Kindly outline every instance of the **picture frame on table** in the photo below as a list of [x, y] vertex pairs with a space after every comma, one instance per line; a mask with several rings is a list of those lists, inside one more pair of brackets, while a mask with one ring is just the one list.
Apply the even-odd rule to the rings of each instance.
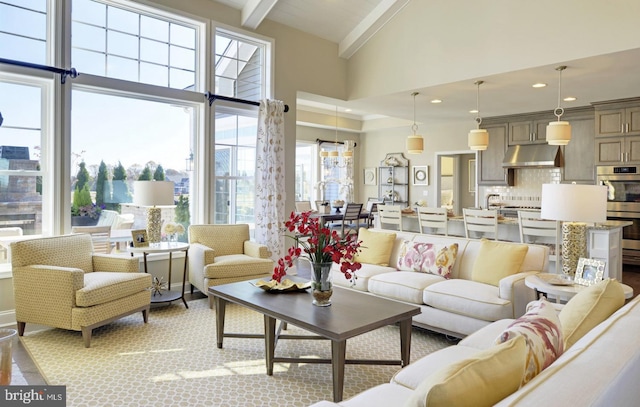
[[412, 166], [412, 179], [413, 185], [429, 185], [429, 171], [428, 166]]
[[574, 282], [579, 285], [588, 286], [595, 284], [603, 280], [604, 274], [605, 262], [600, 260], [587, 258], [580, 258], [579, 260], [574, 278]]
[[377, 168], [373, 167], [369, 167], [371, 168], [364, 168], [363, 181], [364, 179], [364, 185], [373, 185], [373, 186], [377, 185]]
[[146, 229], [137, 229], [131, 231], [132, 237], [133, 247], [148, 247], [149, 243], [147, 231]]

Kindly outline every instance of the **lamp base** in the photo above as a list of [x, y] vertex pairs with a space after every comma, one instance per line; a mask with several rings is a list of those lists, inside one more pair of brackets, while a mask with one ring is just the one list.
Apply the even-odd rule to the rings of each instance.
[[577, 267], [578, 262], [581, 257], [586, 257], [587, 250], [586, 233], [586, 224], [578, 222], [562, 222], [562, 270], [564, 274], [574, 277]]
[[153, 207], [147, 209], [147, 227], [148, 239], [150, 243], [157, 243], [161, 241], [161, 229], [162, 225], [161, 212], [161, 208]]

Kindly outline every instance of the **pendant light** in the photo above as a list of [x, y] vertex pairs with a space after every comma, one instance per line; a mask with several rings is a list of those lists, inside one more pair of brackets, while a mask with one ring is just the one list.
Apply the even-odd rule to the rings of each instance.
[[554, 115], [557, 116], [557, 121], [550, 122], [546, 129], [546, 139], [549, 145], [567, 145], [571, 139], [571, 127], [569, 122], [559, 120], [565, 111], [561, 106], [561, 79], [562, 71], [566, 69], [566, 66], [559, 66], [555, 69], [559, 72], [558, 99], [558, 106], [554, 111]]
[[476, 107], [477, 115], [475, 120], [477, 124], [477, 128], [469, 132], [468, 139], [468, 145], [470, 149], [482, 151], [487, 149], [489, 141], [489, 135], [486, 129], [480, 129], [481, 121], [479, 103], [480, 85], [485, 81], [479, 80], [473, 83], [477, 85], [477, 105]]
[[412, 130], [413, 134], [409, 136], [406, 141], [406, 147], [409, 154], [421, 154], [424, 149], [424, 140], [422, 136], [416, 134], [418, 127], [415, 120], [416, 116], [416, 108], [415, 97], [420, 93], [414, 92], [410, 95], [412, 95], [414, 99], [413, 104], [414, 111], [413, 112], [413, 121]]

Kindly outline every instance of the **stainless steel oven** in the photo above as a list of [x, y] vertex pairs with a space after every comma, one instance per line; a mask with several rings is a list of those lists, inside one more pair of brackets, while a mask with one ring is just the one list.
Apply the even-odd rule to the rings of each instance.
[[597, 178], [599, 184], [607, 186], [608, 190], [607, 219], [612, 220], [632, 221], [632, 225], [623, 228], [623, 264], [629, 264], [640, 265], [640, 166], [626, 166], [622, 167], [612, 166], [601, 166], [597, 168]]

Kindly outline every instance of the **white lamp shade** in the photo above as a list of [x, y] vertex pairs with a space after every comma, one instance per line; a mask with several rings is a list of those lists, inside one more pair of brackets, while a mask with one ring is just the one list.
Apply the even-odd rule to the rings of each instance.
[[321, 158], [322, 157], [328, 157], [329, 152], [324, 149], [322, 149], [319, 154]]
[[585, 222], [589, 223], [602, 222], [606, 221], [607, 201], [607, 186], [571, 184], [542, 184], [541, 218], [546, 219], [571, 222]]
[[571, 138], [571, 127], [568, 121], [554, 121], [550, 122], [546, 129], [546, 140], [549, 145], [566, 145], [570, 142]]
[[339, 156], [339, 152], [337, 150], [333, 150], [329, 152], [329, 157], [337, 157]]
[[487, 149], [489, 141], [489, 135], [486, 129], [474, 129], [469, 132], [468, 139], [468, 146], [473, 150], [478, 150], [482, 151]]
[[134, 204], [141, 206], [149, 206], [174, 205], [174, 182], [170, 181], [134, 181]]
[[352, 158], [353, 156], [353, 151], [349, 150], [347, 150], [343, 152], [342, 155], [345, 158]]
[[407, 150], [409, 154], [421, 154], [424, 149], [424, 140], [422, 136], [416, 134], [408, 136], [406, 143]]

